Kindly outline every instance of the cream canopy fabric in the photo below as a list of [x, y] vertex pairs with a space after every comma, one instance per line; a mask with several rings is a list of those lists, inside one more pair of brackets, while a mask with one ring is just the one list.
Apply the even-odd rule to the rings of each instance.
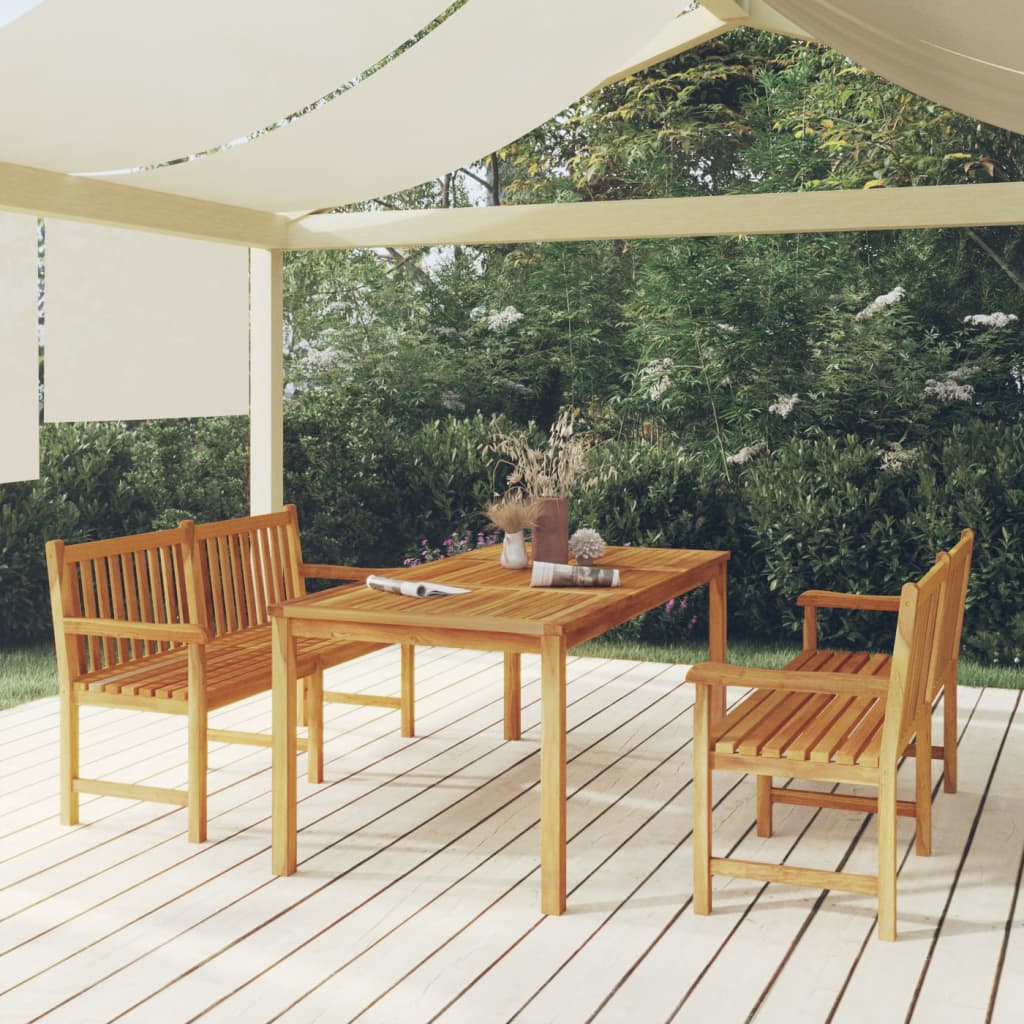
[[681, 0], [518, 0], [512, 8], [506, 0], [471, 0], [440, 27], [370, 78], [329, 103], [286, 126], [243, 145], [190, 162], [118, 179], [123, 184], [272, 211], [307, 210], [367, 199], [411, 187], [483, 157], [538, 126], [592, 89], [610, 71], [621, 66], [678, 14]]
[[952, 109], [1015, 132], [1024, 132], [1024, 12], [1019, 0], [853, 0], [770, 0], [771, 6], [818, 39], [893, 82]]
[[448, 5], [446, 0], [155, 0], [46, 0], [0, 30], [0, 161], [75, 173], [132, 168], [184, 157], [263, 128], [305, 106], [362, 73], [427, 24]]

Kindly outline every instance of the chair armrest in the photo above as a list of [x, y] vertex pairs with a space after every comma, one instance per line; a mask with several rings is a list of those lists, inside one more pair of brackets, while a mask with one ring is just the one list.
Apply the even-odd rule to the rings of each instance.
[[687, 676], [687, 681], [702, 684], [745, 687], [800, 692], [847, 694], [861, 696], [886, 694], [889, 687], [888, 680], [848, 673], [808, 672], [754, 668], [715, 662], [704, 662], [693, 666]]
[[395, 571], [371, 568], [321, 564], [311, 564], [303, 563], [298, 570], [303, 578], [357, 581], [365, 581], [371, 575]]
[[197, 624], [173, 623], [168, 624], [136, 622], [115, 619], [76, 617], [63, 619], [63, 629], [67, 634], [138, 640], [205, 644], [211, 640], [211, 634], [208, 628]]
[[899, 611], [900, 599], [899, 595], [866, 595], [850, 594], [821, 590], [807, 590], [798, 596], [796, 602], [799, 607], [868, 610], [895, 612]]

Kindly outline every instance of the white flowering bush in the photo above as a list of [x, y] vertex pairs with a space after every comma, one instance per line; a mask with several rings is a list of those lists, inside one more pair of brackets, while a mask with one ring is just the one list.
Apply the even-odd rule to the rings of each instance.
[[524, 314], [522, 313], [513, 306], [509, 305], [503, 309], [486, 317], [486, 321], [487, 329], [494, 333], [503, 333], [515, 324], [524, 318]]
[[999, 329], [1007, 327], [1019, 320], [1015, 314], [1008, 314], [1001, 312], [995, 312], [990, 314], [976, 314], [965, 316], [962, 322], [967, 325], [991, 329]]
[[799, 395], [796, 393], [789, 395], [781, 395], [777, 397], [776, 401], [768, 406], [768, 412], [784, 419], [790, 415], [800, 400]]
[[889, 292], [878, 296], [856, 314], [855, 319], [860, 320], [870, 319], [882, 311], [903, 301], [906, 296], [906, 290], [901, 286], [897, 286]]
[[640, 386], [647, 394], [651, 401], [658, 401], [663, 398], [671, 386], [672, 378], [673, 360], [668, 357], [657, 359], [652, 359], [639, 370], [638, 379]]
[[753, 458], [767, 451], [767, 442], [760, 441], [754, 444], [745, 446], [740, 449], [726, 458], [727, 463], [733, 465], [743, 465], [749, 462]]

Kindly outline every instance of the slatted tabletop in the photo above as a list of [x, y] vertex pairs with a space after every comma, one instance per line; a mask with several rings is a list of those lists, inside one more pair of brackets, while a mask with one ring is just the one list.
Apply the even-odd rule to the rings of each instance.
[[540, 654], [542, 694], [540, 900], [543, 912], [558, 915], [566, 909], [566, 662], [568, 649], [700, 585], [709, 584], [709, 659], [726, 660], [726, 574], [729, 551], [612, 547], [595, 564], [618, 571], [621, 586], [612, 587], [532, 587], [530, 571], [502, 569], [496, 550], [478, 550], [398, 573], [414, 580], [433, 579], [466, 591], [423, 600], [354, 584], [273, 607], [273, 750], [274, 758], [272, 871], [280, 876], [294, 873], [297, 867], [296, 770], [295, 718], [298, 644], [302, 639], [329, 638], [398, 643], [404, 646], [402, 693], [413, 693], [413, 649], [420, 644], [503, 651], [505, 669], [506, 739], [519, 739], [518, 710], [522, 654]]
[[[420, 734], [410, 742], [397, 735], [392, 711], [331, 704], [326, 709], [327, 786], [300, 782], [301, 871], [286, 879], [268, 875], [270, 755], [266, 749], [214, 743], [210, 756], [210, 842], [197, 847], [184, 839], [182, 809], [84, 795], [89, 824], [67, 829], [57, 824], [58, 705], [53, 697], [0, 713], [0, 1022], [95, 1022], [330, 1022], [636, 1024], [908, 1021], [923, 1024], [1017, 1024], [1024, 1001], [1024, 714], [1017, 691], [959, 690], [960, 792], [935, 797], [935, 850], [929, 858], [915, 856], [911, 821], [899, 824], [901, 936], [895, 945], [876, 942], [872, 899], [725, 879], [711, 918], [690, 912], [691, 727], [694, 687], [683, 683], [686, 667], [570, 657], [568, 668], [569, 913], [545, 918], [536, 906], [540, 703], [539, 658], [523, 658], [523, 741], [502, 739], [502, 657], [485, 652], [423, 651], [418, 669]], [[872, 818], [863, 814], [780, 806], [774, 838], [756, 838], [754, 783], [723, 776], [715, 791], [716, 831], [737, 855], [868, 870], [875, 856]], [[91, 706], [82, 712], [98, 758], [139, 784], [180, 784], [187, 772], [180, 719]], [[328, 673], [327, 685], [390, 694], [400, 667], [399, 651], [390, 648]], [[267, 731], [271, 704], [266, 694], [215, 713], [217, 727]], [[900, 770], [902, 793], [913, 793], [912, 764]]]

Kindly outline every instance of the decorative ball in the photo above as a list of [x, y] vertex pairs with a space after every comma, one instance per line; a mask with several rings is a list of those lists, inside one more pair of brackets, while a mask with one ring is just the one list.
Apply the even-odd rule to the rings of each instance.
[[577, 564], [588, 565], [605, 553], [606, 547], [604, 540], [596, 530], [589, 528], [580, 528], [569, 539], [568, 545], [571, 553], [575, 556]]

